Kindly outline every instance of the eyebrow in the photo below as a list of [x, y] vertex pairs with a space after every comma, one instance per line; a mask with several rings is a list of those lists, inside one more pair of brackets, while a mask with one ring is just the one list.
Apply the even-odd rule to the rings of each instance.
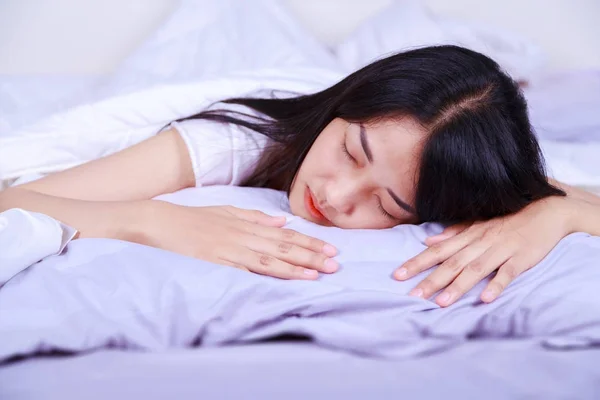
[[416, 214], [416, 213], [415, 209], [398, 197], [392, 190], [388, 188], [387, 190], [390, 195], [393, 199], [398, 205], [399, 206], [406, 211], [412, 214]]
[[363, 150], [369, 162], [369, 163], [373, 163], [373, 158], [371, 150], [368, 142], [366, 136], [366, 130], [363, 124], [362, 123], [358, 126], [360, 126], [360, 139]]
[[[366, 130], [363, 124], [359, 124], [360, 128], [360, 141], [364, 152], [366, 156], [369, 163], [373, 163], [373, 155], [366, 136]], [[388, 188], [387, 190], [390, 195], [397, 204], [400, 207], [406, 211], [412, 214], [416, 214], [415, 209], [405, 202], [390, 189]]]

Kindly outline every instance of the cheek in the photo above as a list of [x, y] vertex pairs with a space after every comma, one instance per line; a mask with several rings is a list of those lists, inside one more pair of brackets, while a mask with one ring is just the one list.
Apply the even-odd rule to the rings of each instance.
[[299, 176], [306, 177], [325, 176], [331, 174], [335, 166], [339, 164], [340, 160], [338, 154], [335, 153], [335, 148], [325, 142], [316, 143], [316, 142], [307, 155], [302, 164], [299, 170]]
[[382, 215], [377, 211], [376, 206], [369, 203], [359, 206], [357, 210], [350, 219], [349, 224], [353, 225], [352, 228], [371, 229], [384, 229], [393, 227], [395, 224]]

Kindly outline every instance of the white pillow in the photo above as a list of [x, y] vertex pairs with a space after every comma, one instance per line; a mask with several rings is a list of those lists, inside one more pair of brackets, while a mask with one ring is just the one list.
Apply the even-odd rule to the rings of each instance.
[[288, 217], [287, 227], [330, 243], [340, 250], [336, 258], [342, 267], [334, 274], [321, 274], [316, 281], [281, 280], [178, 255], [168, 251], [115, 240], [87, 239], [72, 241], [61, 255], [48, 257], [14, 277], [0, 291], [0, 362], [14, 356], [55, 350], [80, 352], [108, 348], [157, 350], [195, 345], [214, 346], [252, 342], [291, 333], [310, 337], [319, 345], [365, 355], [398, 359], [429, 355], [461, 345], [467, 341], [488, 339], [525, 340], [532, 346], [556, 350], [591, 349], [600, 345], [600, 299], [598, 295], [600, 238], [578, 233], [563, 239], [540, 264], [518, 276], [495, 302], [485, 305], [478, 299], [490, 276], [478, 283], [451, 307], [441, 309], [434, 301], [408, 296], [408, 292], [432, 271], [428, 270], [406, 281], [395, 281], [391, 274], [402, 262], [426, 249], [422, 242], [428, 235], [441, 231], [438, 224], [405, 225], [383, 230], [345, 229], [320, 226], [289, 214], [289, 203], [284, 193], [266, 189], [215, 186], [204, 188], [193, 188], [162, 196], [161, 200], [194, 206], [226, 204]]
[[357, 69], [387, 54], [418, 47], [440, 44], [456, 44], [483, 53], [493, 58], [510, 74], [517, 80], [531, 81], [543, 63], [542, 50], [532, 43], [512, 33], [480, 24], [468, 23], [435, 15], [420, 2], [413, 0], [393, 2], [379, 13], [369, 19], [344, 41], [334, 49], [343, 67], [348, 71]]
[[221, 76], [235, 71], [306, 66], [340, 70], [336, 57], [309, 34], [287, 10], [281, 3], [275, 0], [256, 0], [251, 2], [234, 0], [183, 0], [180, 6], [172, 15], [139, 49], [126, 59], [101, 93], [106, 96], [146, 87], [152, 84], [182, 82]]

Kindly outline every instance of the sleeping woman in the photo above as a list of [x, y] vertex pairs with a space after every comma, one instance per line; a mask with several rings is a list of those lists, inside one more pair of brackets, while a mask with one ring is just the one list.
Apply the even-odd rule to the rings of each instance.
[[547, 178], [541, 152], [528, 117], [527, 106], [519, 87], [494, 61], [481, 54], [455, 46], [433, 46], [392, 55], [356, 71], [338, 83], [317, 93], [285, 98], [231, 98], [196, 114], [173, 122], [153, 137], [120, 152], [0, 193], [0, 212], [15, 207], [46, 214], [77, 229], [79, 237], [114, 238], [144, 244], [232, 267], [285, 279], [316, 279], [319, 273], [334, 273], [338, 267], [335, 246], [285, 228], [285, 219], [229, 206], [188, 207], [151, 199], [192, 186], [235, 185], [276, 189], [288, 193], [291, 213], [318, 224], [348, 229], [384, 229], [399, 225], [435, 221], [448, 226], [443, 233], [427, 238], [427, 249], [395, 270], [394, 277], [402, 281], [434, 266], [440, 266], [409, 293], [426, 299], [442, 289], [434, 300], [441, 306], [449, 306], [484, 278], [496, 273], [480, 296], [483, 302], [491, 302], [520, 274], [540, 262], [563, 237], [577, 230], [600, 236], [600, 198]]

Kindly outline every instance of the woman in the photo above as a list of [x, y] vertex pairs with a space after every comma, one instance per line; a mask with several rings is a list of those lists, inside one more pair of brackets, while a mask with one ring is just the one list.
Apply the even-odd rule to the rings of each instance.
[[592, 195], [547, 181], [541, 154], [528, 118], [526, 104], [517, 84], [486, 56], [456, 46], [436, 46], [405, 52], [374, 62], [322, 92], [285, 99], [236, 98], [223, 101], [220, 106], [174, 122], [155, 137], [112, 155], [1, 193], [0, 211], [15, 207], [42, 212], [76, 228], [81, 237], [109, 237], [136, 242], [227, 265], [282, 278], [316, 279], [318, 272], [334, 273], [336, 248], [319, 240], [282, 228], [286, 221], [257, 212], [229, 207], [188, 207], [150, 200], [156, 196], [194, 186], [214, 184], [235, 184], [288, 191], [291, 212], [318, 224], [348, 228], [382, 229], [405, 223], [436, 221], [451, 225], [443, 234], [427, 239], [430, 248], [398, 269], [394, 277], [404, 280], [441, 262], [441, 266], [410, 293], [425, 298], [446, 287], [436, 300], [442, 307], [450, 304], [490, 273], [499, 270], [482, 295], [482, 301], [491, 302], [517, 275], [541, 260], [561, 238], [576, 230], [600, 235], [600, 201]]

